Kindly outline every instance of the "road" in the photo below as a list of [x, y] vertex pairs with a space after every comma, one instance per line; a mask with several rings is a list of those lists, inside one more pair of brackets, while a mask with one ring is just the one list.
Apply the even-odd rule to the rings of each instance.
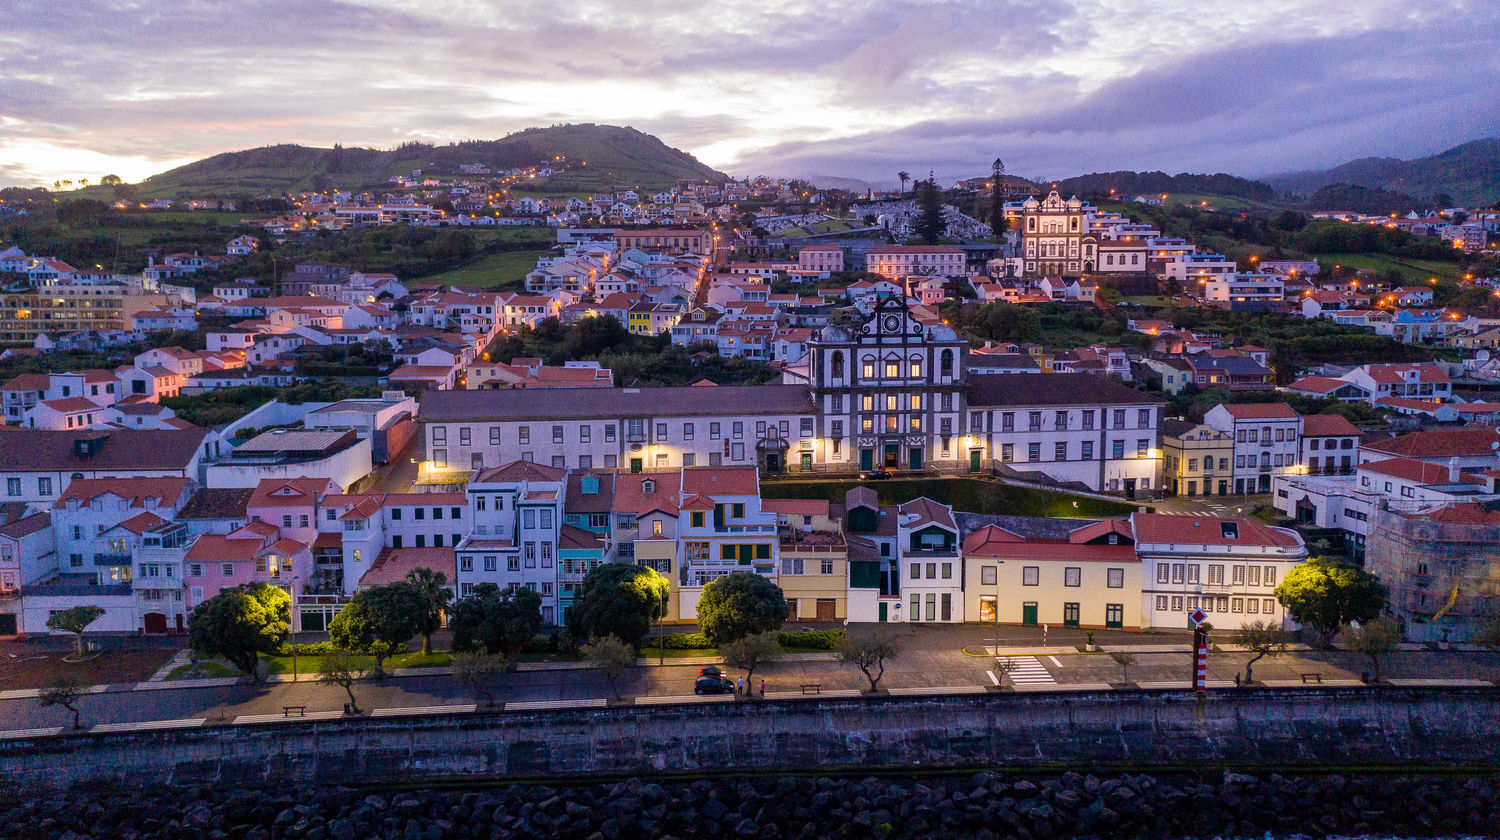
[[[1192, 671], [1186, 634], [1095, 631], [1102, 653], [1079, 652], [1083, 633], [1054, 627], [1043, 642], [1042, 628], [1000, 627], [999, 650], [1018, 664], [1014, 681], [1023, 689], [1075, 686], [1102, 687], [1127, 680], [1143, 687], [1184, 686]], [[242, 684], [183, 688], [160, 682], [148, 691], [120, 685], [81, 700], [85, 725], [156, 720], [235, 718], [244, 715], [280, 714], [284, 705], [305, 705], [309, 712], [340, 710], [346, 699], [342, 689], [310, 681], [257, 686]], [[902, 689], [951, 688], [970, 691], [994, 685], [1000, 678], [993, 654], [997, 642], [994, 627], [894, 625], [903, 652], [889, 663], [881, 688]], [[1500, 652], [1405, 649], [1387, 657], [1384, 668], [1386, 679], [1500, 680]], [[449, 675], [439, 673], [362, 682], [355, 689], [358, 705], [367, 710], [474, 703], [474, 695]], [[607, 681], [590, 669], [522, 671], [505, 675], [495, 681], [498, 702], [587, 700], [611, 697]], [[1254, 665], [1256, 679], [1273, 684], [1300, 685], [1304, 675], [1316, 675], [1327, 683], [1356, 683], [1371, 666], [1368, 659], [1352, 652], [1297, 649]], [[777, 664], [756, 675], [756, 684], [764, 675], [768, 690], [797, 692], [804, 683], [819, 683], [825, 691], [846, 691], [860, 688], [859, 671], [830, 661], [796, 661]], [[691, 696], [699, 664], [673, 664], [669, 657], [666, 665], [635, 668], [620, 681], [623, 696]], [[58, 708], [41, 708], [35, 697], [0, 698], [0, 731], [55, 726], [64, 722], [67, 714]], [[1211, 685], [1231, 685], [1249, 658], [1248, 654], [1217, 646], [1208, 661]], [[1110, 653], [1129, 650], [1135, 657], [1126, 670]]]

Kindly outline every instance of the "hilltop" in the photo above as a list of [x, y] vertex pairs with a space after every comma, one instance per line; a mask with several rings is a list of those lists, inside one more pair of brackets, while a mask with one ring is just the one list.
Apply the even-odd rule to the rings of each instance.
[[272, 194], [334, 188], [360, 190], [383, 186], [392, 175], [405, 175], [417, 169], [435, 173], [456, 174], [460, 164], [482, 164], [493, 170], [530, 166], [558, 158], [567, 161], [568, 170], [537, 187], [548, 192], [599, 192], [615, 184], [646, 188], [667, 187], [679, 179], [725, 180], [729, 177], [710, 168], [686, 152], [668, 146], [659, 139], [629, 127], [589, 124], [573, 124], [522, 130], [497, 140], [474, 140], [442, 145], [407, 143], [390, 150], [338, 146], [323, 148], [285, 144], [220, 154], [149, 177], [137, 186], [137, 195], [147, 198], [201, 198]]
[[1267, 177], [1265, 181], [1283, 191], [1307, 196], [1324, 187], [1336, 184], [1348, 184], [1426, 199], [1439, 194], [1448, 194], [1458, 205], [1489, 204], [1500, 199], [1500, 139], [1482, 139], [1460, 145], [1435, 155], [1411, 160], [1372, 157], [1353, 160], [1327, 170], [1295, 172]]

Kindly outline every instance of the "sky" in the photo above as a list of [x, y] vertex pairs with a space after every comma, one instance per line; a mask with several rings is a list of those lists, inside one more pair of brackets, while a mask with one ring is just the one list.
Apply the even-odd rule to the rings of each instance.
[[1045, 179], [1118, 169], [1264, 174], [1325, 167], [1363, 156], [1417, 157], [1500, 131], [1500, 0], [820, 0], [816, 2], [720, 0], [212, 0], [9, 0], [0, 37], [0, 186], [117, 175], [131, 181], [215, 153], [285, 142], [388, 148], [407, 140], [493, 139], [528, 126], [580, 121], [632, 125], [731, 174], [850, 178], [893, 185], [900, 170], [947, 179], [984, 174], [998, 156], [1010, 173]]

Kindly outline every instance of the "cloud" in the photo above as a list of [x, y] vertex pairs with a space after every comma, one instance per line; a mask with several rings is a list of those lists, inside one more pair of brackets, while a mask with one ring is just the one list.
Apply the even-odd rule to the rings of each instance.
[[635, 0], [625, 12], [615, 0], [160, 0], [13, 1], [0, 49], [0, 184], [117, 173], [134, 180], [179, 160], [278, 142], [387, 146], [412, 138], [438, 141], [497, 136], [531, 125], [565, 121], [630, 123], [733, 173], [828, 174], [891, 183], [898, 168], [957, 176], [981, 173], [998, 153], [1014, 172], [1050, 176], [1110, 168], [1218, 169], [1255, 173], [1328, 165], [1362, 154], [1424, 154], [1476, 136], [1500, 134], [1499, 4], [1484, 0], [1259, 0], [859, 0], [768, 4]]

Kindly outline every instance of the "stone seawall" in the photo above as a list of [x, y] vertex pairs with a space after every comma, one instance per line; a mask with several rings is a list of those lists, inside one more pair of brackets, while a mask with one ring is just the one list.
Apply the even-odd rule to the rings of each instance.
[[733, 773], [766, 771], [973, 768], [988, 766], [1171, 769], [1211, 766], [1473, 766], [1491, 764], [1500, 756], [1500, 690], [1416, 688], [1215, 691], [1201, 704], [1185, 692], [1018, 693], [914, 698], [885, 697], [731, 704], [619, 707], [609, 709], [328, 720], [9, 740], [0, 744], [0, 778], [9, 792], [57, 790], [81, 783], [133, 786], [259, 785], [294, 779], [298, 784], [511, 778], [571, 780], [589, 776]]

